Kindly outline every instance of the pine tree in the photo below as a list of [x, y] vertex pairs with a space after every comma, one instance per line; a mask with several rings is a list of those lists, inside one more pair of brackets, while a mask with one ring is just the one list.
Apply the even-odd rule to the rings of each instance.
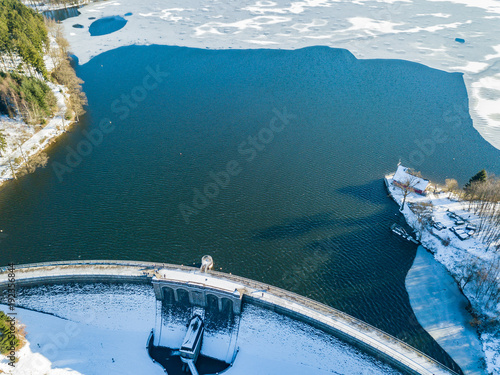
[[466, 185], [465, 184], [465, 189], [466, 189], [470, 188], [472, 184], [476, 182], [479, 183], [486, 182], [488, 178], [487, 173], [485, 169], [483, 169], [477, 173], [472, 177], [470, 179]]

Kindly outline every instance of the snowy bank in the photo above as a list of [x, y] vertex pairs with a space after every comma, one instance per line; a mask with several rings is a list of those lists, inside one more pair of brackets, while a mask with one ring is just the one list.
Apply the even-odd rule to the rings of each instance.
[[[500, 40], [500, 6], [497, 1], [489, 0], [472, 2], [463, 0], [360, 0], [352, 2], [339, 0], [273, 1], [246, 0], [235, 2], [187, 0], [175, 0], [168, 3], [127, 0], [110, 1], [92, 4], [80, 9], [81, 15], [64, 21], [65, 32], [72, 50], [82, 64], [102, 53], [121, 46], [158, 44], [217, 49], [281, 48], [292, 49], [320, 45], [347, 49], [360, 59], [402, 59], [421, 63], [434, 68], [451, 72], [463, 72], [469, 98], [469, 107], [474, 126], [488, 142], [500, 150]], [[121, 30], [103, 36], [91, 36], [88, 29], [94, 18], [125, 15], [128, 23]], [[443, 112], [442, 123], [461, 121], [468, 108], [457, 105], [455, 113]], [[83, 28], [74, 28], [73, 24], [81, 24]]]
[[[48, 82], [47, 83], [57, 99], [57, 109], [56, 113], [40, 131], [34, 126], [28, 125], [21, 118], [12, 119], [4, 115], [0, 115], [0, 130], [6, 138], [7, 147], [0, 158], [0, 185], [4, 182], [14, 177], [10, 166], [9, 158], [13, 165], [15, 159], [33, 156], [46, 148], [59, 136], [64, 133], [70, 122], [64, 119], [67, 110], [66, 101], [68, 98], [67, 89], [63, 86]], [[19, 170], [22, 165], [14, 166], [14, 170]]]
[[[402, 212], [408, 224], [414, 228], [423, 246], [434, 254], [435, 259], [443, 265], [447, 271], [432, 263], [430, 258], [419, 249], [415, 262], [407, 277], [407, 288], [414, 311], [420, 323], [451, 356], [461, 366], [471, 366], [471, 373], [475, 373], [473, 368], [477, 366], [481, 356], [485, 359], [487, 373], [500, 374], [500, 332], [494, 328], [481, 332], [482, 354], [477, 347], [474, 332], [470, 327], [473, 317], [464, 310], [469, 301], [476, 316], [499, 317], [500, 304], [488, 305], [474, 293], [474, 280], [462, 289], [468, 301], [464, 300], [457, 284], [464, 274], [464, 268], [474, 260], [480, 265], [491, 263], [498, 258], [497, 254], [489, 250], [474, 234], [463, 241], [449, 229], [455, 225], [456, 220], [451, 218], [449, 212], [453, 212], [473, 224], [479, 221], [478, 217], [468, 211], [465, 203], [446, 193], [428, 193], [424, 195], [408, 193], [405, 206]], [[434, 221], [445, 226], [440, 230], [432, 226], [419, 224], [417, 215], [409, 208], [410, 204], [432, 204], [432, 216]], [[403, 199], [403, 190], [392, 184], [392, 176], [386, 176], [386, 184], [393, 199], [401, 206]], [[448, 331], [440, 329], [449, 326]], [[450, 275], [455, 279], [452, 283]]]

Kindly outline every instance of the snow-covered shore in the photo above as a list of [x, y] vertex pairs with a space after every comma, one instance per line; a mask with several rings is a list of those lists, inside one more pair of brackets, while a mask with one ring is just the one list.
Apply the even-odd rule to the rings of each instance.
[[[402, 59], [421, 63], [434, 68], [451, 72], [463, 72], [469, 98], [469, 108], [474, 126], [488, 142], [500, 149], [500, 24], [500, 4], [494, 0], [471, 1], [463, 0], [371, 0], [344, 1], [340, 0], [270, 1], [250, 0], [201, 2], [197, 0], [173, 0], [168, 3], [131, 0], [111, 0], [82, 7], [80, 16], [68, 19], [63, 22], [72, 51], [82, 65], [99, 54], [121, 46], [158, 44], [217, 49], [237, 49], [260, 48], [293, 49], [317, 45], [345, 48], [361, 59]], [[91, 36], [87, 27], [97, 18], [125, 14], [128, 22], [121, 30], [102, 36]], [[454, 113], [445, 112], [438, 127], [461, 121], [468, 108], [458, 105]], [[74, 24], [83, 25], [83, 28], [73, 28]]]
[[[423, 246], [434, 254], [434, 258], [445, 267], [434, 264], [432, 258], [420, 247], [413, 265], [407, 276], [406, 285], [412, 307], [419, 322], [464, 370], [468, 369], [470, 373], [478, 373], [482, 356], [486, 364], [486, 371], [490, 374], [500, 374], [500, 333], [494, 328], [488, 331], [483, 327], [480, 337], [482, 344], [482, 354], [477, 344], [477, 333], [470, 327], [473, 317], [464, 309], [469, 301], [477, 316], [499, 316], [500, 304], [485, 306], [484, 301], [473, 293], [474, 281], [470, 282], [463, 290], [465, 297], [460, 291], [457, 284], [464, 272], [464, 266], [473, 259], [487, 263], [499, 256], [492, 251], [488, 251], [487, 246], [473, 236], [465, 240], [461, 240], [448, 229], [456, 225], [448, 215], [448, 210], [457, 214], [473, 223], [480, 219], [466, 209], [465, 203], [444, 193], [421, 195], [409, 192], [402, 212], [408, 224], [415, 229]], [[447, 227], [441, 230], [428, 226], [423, 226], [418, 223], [417, 216], [409, 207], [408, 203], [432, 203], [432, 215], [435, 221]], [[403, 200], [403, 190], [392, 184], [392, 176], [386, 176], [386, 182], [391, 196], [400, 206]]]
[[[66, 101], [68, 98], [67, 89], [63, 86], [48, 82], [47, 83], [57, 99], [57, 109], [56, 113], [40, 131], [34, 126], [28, 125], [21, 118], [12, 119], [4, 115], [0, 115], [0, 130], [6, 138], [7, 147], [0, 158], [0, 185], [14, 177], [10, 167], [9, 158], [12, 162], [17, 158], [29, 157], [42, 151], [47, 147], [59, 136], [65, 132], [71, 121], [63, 119], [67, 111]], [[22, 165], [17, 165], [13, 170], [19, 170]]]

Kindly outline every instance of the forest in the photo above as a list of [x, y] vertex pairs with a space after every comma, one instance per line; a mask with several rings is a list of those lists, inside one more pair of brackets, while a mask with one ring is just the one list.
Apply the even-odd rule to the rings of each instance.
[[[56, 99], [46, 82], [51, 81], [67, 87], [70, 95], [67, 118], [78, 117], [84, 112], [83, 107], [86, 103], [86, 99], [81, 90], [82, 81], [77, 78], [70, 64], [67, 48], [68, 44], [62, 34], [61, 26], [54, 21], [46, 19], [40, 14], [17, 0], [0, 0], [0, 113], [5, 114], [13, 118], [20, 115], [27, 124], [45, 124], [45, 119], [53, 115], [56, 108]], [[53, 69], [48, 73], [43, 56], [50, 57]], [[55, 43], [50, 43], [50, 34]]]
[[13, 68], [23, 71], [33, 76], [41, 76], [47, 79], [47, 73], [43, 58], [45, 50], [49, 42], [47, 30], [43, 16], [32, 9], [26, 6], [17, 0], [0, 0], [0, 63], [4, 72], [11, 70]]
[[[71, 65], [68, 50], [69, 44], [63, 35], [62, 26], [54, 21], [46, 18], [18, 0], [0, 0], [0, 114], [5, 115], [17, 121], [18, 130], [13, 130], [12, 125], [6, 127], [7, 121], [3, 121], [0, 131], [0, 156], [5, 157], [13, 178], [32, 172], [38, 167], [47, 165], [47, 156], [43, 151], [31, 156], [29, 150], [23, 150], [23, 144], [36, 132], [46, 125], [49, 118], [57, 114], [63, 118], [63, 131], [65, 127], [65, 120], [79, 120], [79, 116], [83, 114], [87, 101], [81, 87], [82, 82], [77, 76]], [[56, 95], [60, 96], [61, 93], [66, 105], [66, 113], [57, 103]], [[12, 156], [15, 151], [21, 156]]]

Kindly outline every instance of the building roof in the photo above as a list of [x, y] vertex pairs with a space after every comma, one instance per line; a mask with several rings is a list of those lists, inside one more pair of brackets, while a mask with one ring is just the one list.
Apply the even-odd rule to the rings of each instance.
[[409, 168], [399, 165], [397, 170], [394, 175], [393, 180], [403, 185], [408, 185], [409, 182], [411, 187], [416, 190], [424, 191], [427, 187], [429, 185], [429, 181], [425, 179], [418, 177], [412, 175], [407, 172]]

